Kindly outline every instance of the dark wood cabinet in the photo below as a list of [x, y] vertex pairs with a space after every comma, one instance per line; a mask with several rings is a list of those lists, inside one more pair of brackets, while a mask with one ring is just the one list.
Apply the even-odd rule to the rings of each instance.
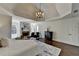
[[53, 32], [49, 31], [45, 31], [45, 39], [51, 41], [53, 38]]
[[52, 45], [52, 44], [53, 40], [52, 42], [53, 36], [53, 32], [51, 31], [45, 31], [45, 43], [48, 43], [46, 44]]

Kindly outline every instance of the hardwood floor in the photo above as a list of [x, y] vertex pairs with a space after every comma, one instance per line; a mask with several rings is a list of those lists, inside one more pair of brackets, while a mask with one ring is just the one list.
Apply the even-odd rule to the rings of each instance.
[[61, 50], [60, 56], [79, 56], [79, 47], [70, 45], [63, 43], [55, 41], [51, 42], [53, 43], [53, 46], [55, 46], [62, 49]]

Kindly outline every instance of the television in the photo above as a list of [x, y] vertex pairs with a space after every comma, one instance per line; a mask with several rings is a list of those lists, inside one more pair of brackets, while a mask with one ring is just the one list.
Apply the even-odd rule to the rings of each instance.
[[11, 38], [11, 20], [12, 20], [11, 16], [4, 15], [0, 15], [0, 37]]

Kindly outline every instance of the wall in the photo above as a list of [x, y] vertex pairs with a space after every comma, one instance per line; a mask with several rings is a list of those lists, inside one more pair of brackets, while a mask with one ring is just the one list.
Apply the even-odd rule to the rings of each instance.
[[41, 32], [43, 37], [44, 37], [44, 31], [48, 30], [47, 29], [47, 28], [51, 29], [49, 30], [54, 32], [54, 39], [53, 40], [66, 43], [69, 44], [79, 46], [79, 17], [65, 18], [64, 18], [60, 20], [53, 21], [47, 22], [38, 22], [28, 21], [28, 18], [27, 20], [25, 19], [20, 18], [16, 17], [18, 18], [14, 18], [25, 22], [28, 22], [33, 24], [33, 23], [37, 25], [35, 26], [38, 26], [38, 31], [36, 28], [36, 32], [37, 31]]
[[37, 23], [41, 32], [41, 30], [46, 30], [46, 28], [50, 28], [50, 30], [54, 32], [54, 39], [52, 39], [60, 42], [64, 42], [65, 43], [74, 45], [79, 46], [79, 17], [74, 17], [72, 18], [64, 18], [61, 20], [48, 22], [41, 22]]
[[[24, 22], [24, 23], [26, 22], [26, 23], [29, 23], [31, 26], [30, 26], [31, 27], [30, 35], [31, 35], [31, 32], [41, 32], [43, 34], [41, 35], [44, 38], [44, 31], [46, 31], [47, 30], [47, 25], [43, 25], [45, 22], [38, 22], [30, 19], [26, 19], [27, 18], [19, 17], [19, 16], [12, 16], [12, 23], [14, 25], [15, 23], [16, 27], [17, 27], [17, 33], [16, 34], [13, 34], [11, 35], [11, 38], [16, 38], [16, 37], [20, 37], [21, 36], [21, 27], [20, 27], [20, 22]], [[42, 24], [41, 23], [42, 23]], [[17, 25], [16, 24], [17, 24]], [[40, 25], [41, 24], [41, 25]]]
[[0, 15], [0, 37], [4, 37], [11, 38], [11, 17], [10, 16]]
[[68, 18], [70, 19], [65, 19], [58, 21], [57, 21], [51, 24], [53, 25], [51, 29], [53, 31], [56, 33], [55, 39], [54, 40], [66, 43], [79, 46], [79, 19], [78, 21], [79, 18]]
[[20, 26], [22, 21], [23, 22], [25, 23], [25, 22], [30, 24], [33, 23], [34, 23], [34, 21], [30, 19], [27, 19], [22, 17], [16, 16], [12, 16], [12, 25], [15, 25], [16, 29], [16, 33], [12, 34], [11, 35], [12, 40], [14, 38], [22, 36], [21, 35], [21, 26]]

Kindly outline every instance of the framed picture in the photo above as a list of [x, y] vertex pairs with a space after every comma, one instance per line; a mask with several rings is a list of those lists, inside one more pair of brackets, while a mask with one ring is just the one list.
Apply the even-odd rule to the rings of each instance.
[[24, 31], [30, 31], [30, 23], [22, 22], [20, 23], [21, 27], [21, 30]]

